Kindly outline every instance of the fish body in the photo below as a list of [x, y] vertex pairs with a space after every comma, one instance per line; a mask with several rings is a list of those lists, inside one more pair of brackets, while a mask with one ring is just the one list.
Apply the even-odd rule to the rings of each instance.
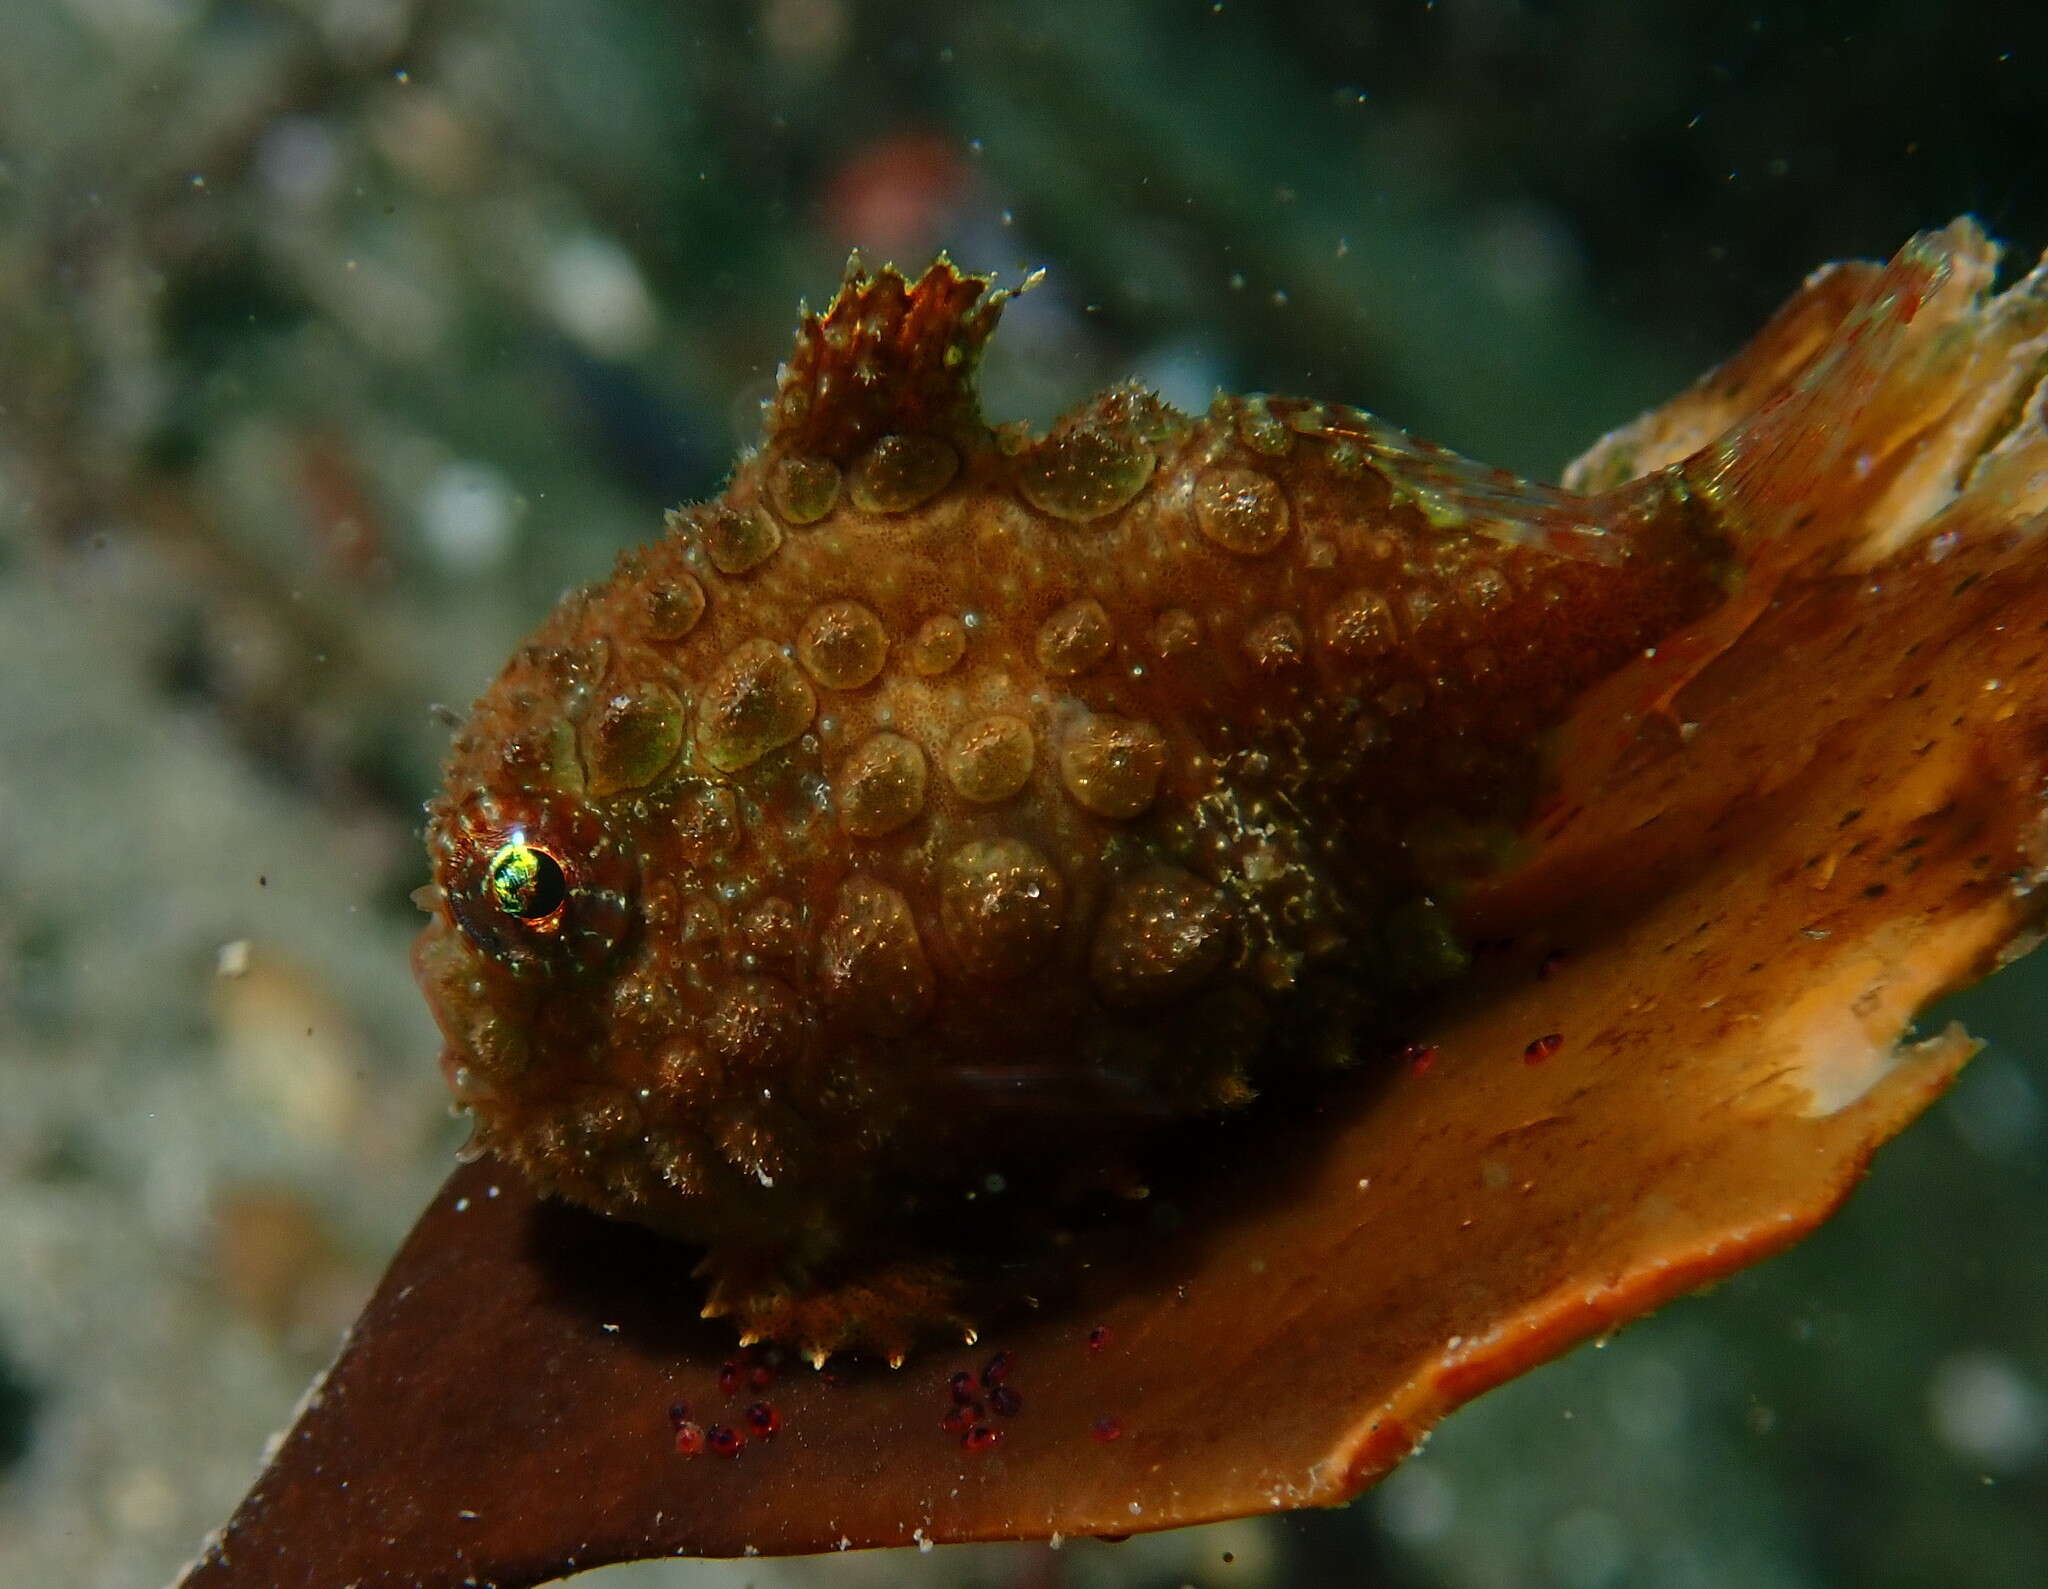
[[[705, 1246], [709, 1312], [812, 1355], [866, 1348], [897, 1359], [922, 1335], [971, 1331], [984, 1307], [958, 1254], [929, 1239], [934, 1208], [1062, 1206], [1130, 1183], [1142, 1147], [1185, 1121], [1234, 1112], [1273, 1078], [1365, 1060], [1387, 1046], [1403, 1012], [1465, 963], [1446, 902], [1520, 854], [1558, 777], [1551, 735], [1592, 689], [1663, 638], [1767, 598], [1772, 558], [1801, 543], [1783, 511], [1789, 475], [1835, 467], [1796, 448], [1843, 385], [1827, 359], [1866, 358], [1909, 319], [1865, 289], [1819, 307], [1814, 345], [1753, 391], [1730, 398], [1722, 429], [1652, 466], [1615, 462], [1589, 494], [1536, 485], [1467, 461], [1351, 408], [1229, 396], [1192, 418], [1134, 387], [1109, 391], [1035, 436], [981, 418], [971, 377], [1006, 296], [942, 261], [917, 280], [854, 268], [826, 313], [806, 317], [756, 447], [717, 499], [671, 513], [665, 534], [559, 605], [478, 702], [455, 742], [427, 830], [435, 877], [414, 962], [445, 1038], [443, 1066], [484, 1147], [556, 1194]], [[1848, 352], [1838, 331], [1862, 313], [1873, 331]]]

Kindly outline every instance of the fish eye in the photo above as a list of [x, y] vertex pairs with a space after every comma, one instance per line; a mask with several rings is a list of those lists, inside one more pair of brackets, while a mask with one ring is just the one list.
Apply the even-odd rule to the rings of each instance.
[[606, 965], [630, 931], [637, 874], [632, 860], [598, 820], [574, 799], [522, 791], [499, 793], [484, 789], [434, 811], [428, 826], [429, 847], [448, 920], [477, 952], [517, 976], [573, 975]]
[[513, 836], [490, 857], [484, 877], [484, 891], [498, 911], [536, 926], [548, 925], [558, 916], [567, 900], [568, 882], [563, 867], [552, 853], [527, 842], [522, 836]]

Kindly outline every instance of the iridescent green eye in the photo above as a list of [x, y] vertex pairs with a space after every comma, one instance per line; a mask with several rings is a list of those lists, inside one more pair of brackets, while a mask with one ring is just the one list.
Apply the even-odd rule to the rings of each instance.
[[571, 978], [609, 963], [628, 935], [638, 879], [636, 863], [580, 800], [519, 789], [498, 792], [483, 788], [436, 810], [427, 830], [435, 877], [448, 916], [477, 956], [518, 977]]
[[489, 860], [484, 887], [497, 910], [531, 923], [543, 923], [557, 915], [566, 901], [569, 887], [563, 869], [553, 855], [526, 842], [523, 838], [513, 838], [498, 849]]

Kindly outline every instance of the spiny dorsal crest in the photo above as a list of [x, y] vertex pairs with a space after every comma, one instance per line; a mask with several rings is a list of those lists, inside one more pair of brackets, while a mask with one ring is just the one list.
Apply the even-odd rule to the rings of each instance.
[[891, 264], [871, 274], [856, 251], [850, 258], [840, 290], [823, 314], [804, 314], [791, 356], [779, 373], [776, 396], [768, 407], [764, 451], [821, 458], [842, 466], [882, 436], [920, 434], [964, 441], [985, 434], [973, 386], [978, 357], [1009, 299], [1037, 282], [1037, 272], [1015, 290], [992, 290], [992, 276], [962, 273], [942, 254], [913, 284]]

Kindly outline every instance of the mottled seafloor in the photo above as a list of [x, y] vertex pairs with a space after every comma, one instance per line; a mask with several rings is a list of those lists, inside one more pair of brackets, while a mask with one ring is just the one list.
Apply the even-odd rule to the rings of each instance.
[[[559, 590], [657, 528], [662, 507], [709, 490], [751, 428], [801, 295], [826, 296], [850, 243], [913, 264], [945, 245], [968, 266], [1052, 272], [1009, 316], [987, 372], [992, 413], [1036, 418], [1129, 372], [1196, 406], [1216, 384], [1352, 400], [1486, 458], [1541, 472], [1713, 361], [1823, 258], [1878, 253], [1964, 209], [2024, 249], [2048, 240], [2048, 30], [1966, 6], [1259, 5], [547, 4], [540, 0], [17, 0], [0, 7], [0, 1583], [105, 1587], [161, 1584], [225, 1515], [454, 1152], [429, 1026], [404, 965], [442, 703], [464, 703]], [[1346, 1511], [1099, 1544], [613, 1569], [596, 1584], [1633, 1586], [2013, 1585], [2048, 1580], [2048, 963], [2011, 972], [1957, 1007], [1989, 1045], [1952, 1096], [1889, 1150], [1845, 1213], [1801, 1250], [1482, 1400], [1380, 1490]]]

